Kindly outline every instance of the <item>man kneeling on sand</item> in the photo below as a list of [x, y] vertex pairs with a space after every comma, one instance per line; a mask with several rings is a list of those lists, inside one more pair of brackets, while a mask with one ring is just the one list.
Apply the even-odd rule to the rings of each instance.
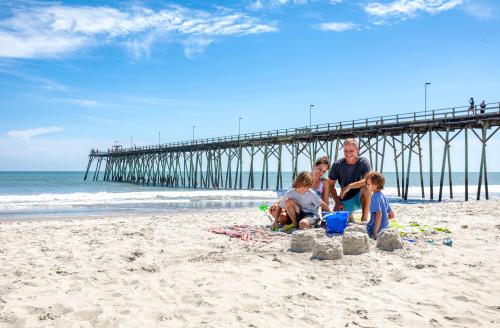
[[[365, 175], [371, 171], [371, 167], [367, 159], [363, 157], [359, 157], [359, 150], [358, 145], [355, 139], [346, 139], [343, 145], [344, 153], [344, 157], [333, 163], [329, 173], [330, 191], [335, 204], [334, 210], [339, 211], [344, 210], [350, 212], [349, 221], [354, 221], [352, 213], [357, 210], [362, 209], [362, 221], [366, 221], [369, 216], [369, 210], [371, 197], [371, 193], [367, 190], [366, 186]], [[338, 181], [341, 188], [340, 198], [335, 188], [335, 183]]]

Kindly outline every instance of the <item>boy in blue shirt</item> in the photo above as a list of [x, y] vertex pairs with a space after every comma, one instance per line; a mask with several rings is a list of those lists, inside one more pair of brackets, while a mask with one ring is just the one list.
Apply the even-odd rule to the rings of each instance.
[[378, 172], [370, 172], [365, 176], [366, 182], [366, 187], [372, 194], [370, 206], [370, 210], [371, 218], [367, 225], [367, 232], [370, 237], [376, 240], [380, 231], [389, 227], [388, 219], [392, 219], [395, 217], [388, 201], [381, 191], [383, 189], [385, 182], [384, 176]]

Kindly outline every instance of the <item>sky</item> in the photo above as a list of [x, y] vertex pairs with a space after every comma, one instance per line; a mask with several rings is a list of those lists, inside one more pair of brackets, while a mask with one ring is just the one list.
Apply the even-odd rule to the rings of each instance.
[[[239, 122], [241, 133], [245, 133], [308, 126], [311, 103], [313, 124], [327, 123], [424, 110], [425, 83], [430, 82], [427, 88], [427, 110], [467, 105], [470, 97], [488, 102], [500, 102], [500, 2], [495, 0], [269, 0], [195, 1], [0, 1], [0, 170], [84, 170], [90, 148], [105, 149], [116, 142], [125, 146], [162, 143], [190, 140], [194, 134], [196, 139], [238, 134]], [[500, 161], [489, 160], [488, 170], [500, 171]], [[500, 146], [498, 135], [491, 141], [494, 148]], [[463, 146], [456, 146], [451, 152], [463, 153]]]

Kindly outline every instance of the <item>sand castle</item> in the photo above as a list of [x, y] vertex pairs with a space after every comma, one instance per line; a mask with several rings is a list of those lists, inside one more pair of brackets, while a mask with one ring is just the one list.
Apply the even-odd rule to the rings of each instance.
[[370, 249], [369, 244], [369, 240], [368, 236], [365, 231], [364, 233], [360, 232], [346, 232], [342, 238], [342, 243], [343, 251], [344, 255], [357, 255], [369, 252]]
[[357, 232], [366, 233], [366, 226], [361, 225], [357, 224], [349, 224], [344, 231], [344, 233], [349, 232]]
[[297, 253], [308, 252], [313, 250], [313, 246], [316, 239], [317, 233], [313, 230], [302, 230], [301, 231], [297, 231], [292, 234], [290, 250]]
[[403, 248], [403, 244], [401, 240], [397, 231], [393, 229], [383, 229], [379, 234], [377, 240], [377, 248], [378, 248], [385, 251], [394, 251], [395, 249], [399, 249]]
[[325, 239], [319, 239], [315, 240], [313, 250], [312, 258], [322, 260], [337, 260], [343, 258], [343, 251], [342, 244], [338, 241], [334, 239], [329, 239], [323, 238]]

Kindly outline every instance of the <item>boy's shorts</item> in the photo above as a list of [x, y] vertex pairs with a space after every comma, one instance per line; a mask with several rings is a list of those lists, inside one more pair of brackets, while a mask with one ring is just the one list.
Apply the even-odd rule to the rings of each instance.
[[361, 191], [357, 191], [359, 192], [352, 198], [347, 200], [341, 200], [341, 202], [344, 207], [345, 211], [351, 212], [350, 213], [351, 215], [354, 211], [362, 209], [361, 195]]
[[297, 223], [299, 223], [302, 219], [306, 219], [312, 227], [319, 219], [319, 217], [313, 213], [308, 213], [300, 212], [297, 216]]

